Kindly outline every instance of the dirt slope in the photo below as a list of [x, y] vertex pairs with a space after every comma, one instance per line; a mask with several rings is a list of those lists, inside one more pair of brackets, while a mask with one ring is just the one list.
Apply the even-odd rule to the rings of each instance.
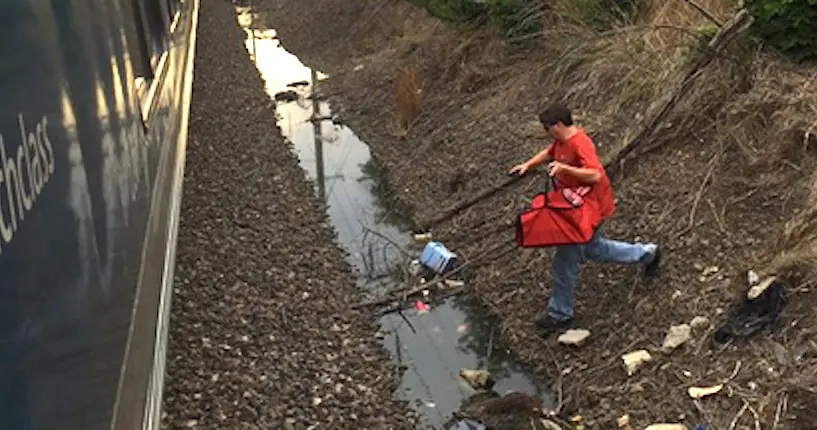
[[[591, 428], [614, 428], [616, 417], [629, 412], [637, 429], [654, 422], [683, 422], [692, 428], [704, 422], [712, 428], [754, 428], [755, 420], [766, 428], [817, 428], [817, 356], [810, 341], [817, 330], [815, 279], [815, 168], [817, 164], [815, 69], [791, 65], [771, 54], [736, 47], [715, 60], [691, 92], [652, 137], [653, 150], [628, 163], [615, 183], [619, 209], [604, 231], [612, 238], [661, 242], [667, 252], [661, 277], [649, 284], [642, 281], [636, 269], [597, 264], [585, 264], [577, 298], [578, 324], [594, 333], [588, 345], [573, 351], [536, 335], [532, 321], [548, 304], [550, 253], [525, 249], [479, 266], [473, 284], [478, 298], [503, 318], [503, 340], [523, 359], [537, 366], [538, 374], [563, 389], [564, 410], [584, 414]], [[544, 40], [524, 48], [508, 46], [488, 30], [458, 34], [406, 2], [349, 0], [262, 1], [268, 25], [277, 29], [286, 48], [331, 76], [328, 85], [337, 111], [372, 146], [375, 157], [386, 168], [395, 199], [419, 222], [431, 218], [441, 209], [504, 180], [507, 168], [528, 158], [545, 145], [534, 117], [540, 105], [562, 99], [574, 107], [603, 153], [633, 137], [679, 77], [689, 53], [677, 45], [693, 43], [675, 34], [622, 32], [599, 40], [580, 28], [554, 27]], [[746, 289], [746, 272], [753, 268], [763, 276], [776, 274], [789, 285], [790, 300], [776, 331], [720, 348], [711, 345], [711, 336], [728, 317], [732, 302]], [[465, 258], [512, 236], [508, 229], [481, 239], [475, 235], [510, 219], [543, 183], [529, 178], [513, 189], [472, 208], [434, 232]], [[398, 128], [394, 88], [407, 68], [415, 67], [423, 78], [422, 113], [407, 134]], [[680, 2], [658, 2], [644, 19], [650, 23], [696, 26], [705, 21]], [[690, 322], [695, 317], [706, 317], [710, 323], [694, 333], [692, 341], [670, 354], [659, 351], [669, 326]], [[652, 351], [654, 361], [628, 378], [619, 357], [640, 347]], [[728, 380], [724, 393], [694, 403], [687, 394], [688, 387], [713, 385]], [[720, 1], [703, 2], [725, 20], [732, 12]]]
[[201, 8], [188, 152], [179, 238], [175, 293], [173, 301], [164, 426], [170, 428], [247, 429], [413, 429], [405, 404], [391, 400], [400, 378], [374, 334], [377, 328], [365, 314], [347, 309], [358, 293], [349, 267], [336, 243], [324, 211], [289, 146], [278, 134], [273, 106], [264, 91], [264, 83], [248, 57], [232, 5], [222, 0], [203, 0]]

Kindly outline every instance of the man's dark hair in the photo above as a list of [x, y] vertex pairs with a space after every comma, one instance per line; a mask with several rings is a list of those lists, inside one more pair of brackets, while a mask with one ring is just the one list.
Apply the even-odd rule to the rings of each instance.
[[558, 103], [554, 103], [549, 106], [539, 114], [539, 119], [543, 126], [548, 127], [552, 126], [560, 122], [566, 126], [572, 126], [573, 124], [572, 111], [567, 107]]

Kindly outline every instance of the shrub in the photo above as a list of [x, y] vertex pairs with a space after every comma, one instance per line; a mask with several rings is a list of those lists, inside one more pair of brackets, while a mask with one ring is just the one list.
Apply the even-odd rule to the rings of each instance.
[[533, 0], [486, 0], [487, 13], [492, 24], [501, 29], [504, 35], [510, 37], [515, 37], [533, 33], [541, 30], [541, 17], [539, 13], [542, 6], [541, 1]]
[[746, 9], [754, 16], [753, 30], [754, 34], [797, 60], [817, 60], [817, 0], [745, 0]]
[[640, 12], [648, 4], [648, 0], [569, 0], [576, 11], [579, 19], [585, 24], [597, 30], [607, 30], [630, 20]]

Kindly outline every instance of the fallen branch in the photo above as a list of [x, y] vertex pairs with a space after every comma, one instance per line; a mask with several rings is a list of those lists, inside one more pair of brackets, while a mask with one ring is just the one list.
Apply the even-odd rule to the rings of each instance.
[[521, 178], [531, 176], [528, 174], [520, 176], [516, 175], [510, 177], [498, 185], [482, 191], [471, 198], [463, 201], [443, 211], [437, 216], [423, 223], [423, 228], [427, 231], [432, 227], [451, 218], [466, 209], [492, 196], [507, 187], [519, 181]]
[[701, 5], [694, 0], [684, 0], [689, 4], [698, 11], [715, 24], [720, 27], [724, 25], [715, 16]]
[[[414, 295], [439, 283], [449, 279], [463, 270], [484, 258], [488, 255], [514, 242], [502, 242], [485, 251], [472, 259], [464, 262], [454, 269], [442, 275], [437, 275], [432, 280], [418, 284], [414, 286], [406, 285], [393, 289], [389, 291], [379, 298], [371, 300], [358, 304], [352, 306], [353, 310], [366, 307], [383, 305], [401, 299], [395, 295], [402, 294], [403, 297], [408, 297]], [[512, 250], [516, 248], [509, 248]]]
[[726, 23], [708, 43], [706, 52], [694, 63], [674, 90], [669, 92], [662, 102], [655, 104], [661, 106], [636, 136], [633, 140], [605, 158], [604, 164], [610, 178], [614, 177], [627, 157], [646, 143], [658, 126], [670, 113], [690, 90], [693, 84], [703, 73], [704, 68], [710, 64], [717, 55], [727, 47], [735, 37], [745, 31], [754, 19], [745, 9], [741, 9], [730, 21]]

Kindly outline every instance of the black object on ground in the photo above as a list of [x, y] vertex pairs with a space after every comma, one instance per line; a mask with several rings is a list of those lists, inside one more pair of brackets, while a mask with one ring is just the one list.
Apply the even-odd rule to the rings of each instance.
[[764, 328], [773, 325], [778, 319], [788, 301], [788, 292], [785, 285], [777, 281], [773, 281], [758, 297], [750, 300], [744, 291], [737, 305], [730, 314], [725, 323], [714, 333], [714, 340], [718, 343], [725, 343], [732, 339], [748, 337], [755, 334]]

